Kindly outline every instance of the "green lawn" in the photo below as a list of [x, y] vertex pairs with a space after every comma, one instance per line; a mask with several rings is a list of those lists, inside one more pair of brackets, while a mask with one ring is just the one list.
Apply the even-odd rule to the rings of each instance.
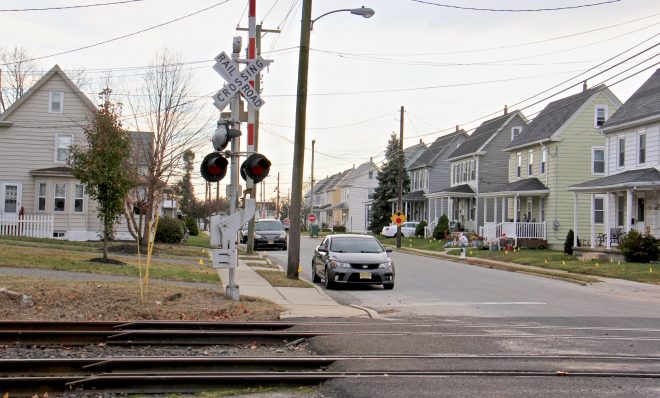
[[[660, 265], [656, 264], [632, 263], [589, 260], [582, 261], [574, 256], [558, 251], [521, 249], [510, 252], [504, 251], [493, 251], [466, 248], [466, 257], [476, 257], [539, 267], [546, 269], [561, 270], [580, 274], [616, 278], [646, 283], [660, 284]], [[460, 252], [456, 251], [450, 254], [458, 256]]]

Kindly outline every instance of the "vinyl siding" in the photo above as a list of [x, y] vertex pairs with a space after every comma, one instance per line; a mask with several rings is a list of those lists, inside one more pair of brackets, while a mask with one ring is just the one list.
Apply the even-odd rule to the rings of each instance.
[[[650, 167], [658, 167], [660, 164], [660, 124], [651, 125], [618, 131], [607, 134], [607, 148], [606, 165], [607, 175], [613, 175], [624, 171]], [[646, 133], [646, 161], [643, 165], [638, 163], [639, 133]], [[618, 141], [620, 136], [625, 137], [625, 167], [618, 167]]]
[[[377, 176], [379, 171], [375, 168], [366, 169], [354, 178], [351, 183], [349, 198], [349, 208], [346, 223], [347, 232], [366, 233], [368, 226], [368, 220], [366, 220], [366, 207], [372, 200], [368, 198], [368, 192], [369, 188], [376, 188], [378, 184]], [[369, 170], [373, 171], [372, 178], [369, 180], [368, 173]]]

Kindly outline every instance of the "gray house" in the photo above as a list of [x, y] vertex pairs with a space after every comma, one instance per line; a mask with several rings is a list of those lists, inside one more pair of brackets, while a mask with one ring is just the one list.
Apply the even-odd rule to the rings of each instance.
[[450, 168], [450, 187], [434, 194], [432, 198], [440, 201], [440, 209], [446, 209], [450, 220], [459, 223], [461, 227], [468, 231], [478, 231], [480, 226], [484, 225], [484, 218], [479, 211], [482, 205], [479, 193], [491, 187], [498, 186], [508, 182], [508, 166], [509, 156], [503, 150], [520, 135], [523, 127], [527, 125], [527, 118], [519, 111], [508, 112], [505, 106], [504, 114], [484, 122], [449, 156]]

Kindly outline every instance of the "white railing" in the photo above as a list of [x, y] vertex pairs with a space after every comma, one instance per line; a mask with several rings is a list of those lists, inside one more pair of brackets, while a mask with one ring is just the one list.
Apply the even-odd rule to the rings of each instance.
[[0, 216], [0, 236], [34, 237], [43, 238], [53, 238], [53, 225], [54, 221], [52, 215], [23, 215], [5, 214]]
[[439, 219], [437, 217], [436, 219], [432, 221], [425, 227], [424, 232], [425, 233], [424, 238], [427, 239], [433, 236], [433, 232], [436, 226]]
[[484, 237], [487, 241], [491, 241], [499, 239], [505, 234], [507, 238], [530, 239], [546, 239], [546, 222], [535, 222], [530, 223], [526, 222], [505, 222], [503, 223], [489, 223], [480, 229], [480, 235]]

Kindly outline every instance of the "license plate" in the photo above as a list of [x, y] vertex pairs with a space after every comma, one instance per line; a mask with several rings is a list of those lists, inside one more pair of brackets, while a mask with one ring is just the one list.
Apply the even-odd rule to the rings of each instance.
[[270, 245], [274, 244], [274, 241], [270, 240], [268, 242], [269, 246]]
[[369, 272], [360, 272], [359, 275], [360, 275], [360, 279], [371, 279], [371, 273]]

